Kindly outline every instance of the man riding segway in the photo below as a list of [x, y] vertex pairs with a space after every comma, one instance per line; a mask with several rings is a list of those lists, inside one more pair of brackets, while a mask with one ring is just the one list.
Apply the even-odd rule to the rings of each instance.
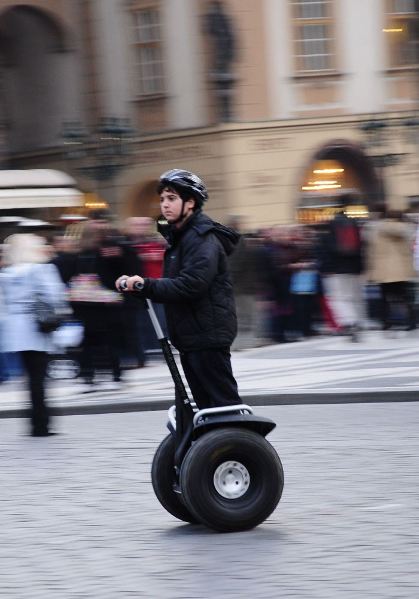
[[[203, 203], [208, 199], [207, 188], [201, 179], [191, 172], [173, 168], [161, 175], [158, 187], [162, 215], [165, 220], [158, 228], [169, 244], [164, 257], [164, 273], [162, 278], [154, 279], [123, 275], [116, 280], [117, 289], [125, 291], [137, 291], [141, 297], [164, 304], [170, 341], [178, 349], [183, 370], [199, 412], [184, 408], [189, 401], [169, 356], [168, 364], [174, 378], [177, 397], [176, 406], [176, 423], [157, 451], [153, 464], [153, 486], [159, 500], [170, 513], [186, 521], [200, 521], [219, 530], [237, 530], [254, 526], [273, 511], [282, 493], [283, 475], [279, 458], [264, 437], [275, 425], [272, 421], [252, 416], [251, 408], [242, 405], [231, 365], [230, 347], [236, 335], [237, 324], [232, 284], [228, 271], [227, 258], [239, 240], [239, 235], [231, 229], [215, 222], [202, 212]], [[252, 462], [250, 469], [255, 472], [254, 479], [260, 478], [264, 463], [268, 464], [265, 478], [273, 472], [274, 489], [266, 490], [266, 501], [257, 514], [250, 514], [240, 521], [240, 514], [236, 510], [236, 522], [231, 524], [223, 506], [215, 505], [214, 515], [210, 515], [212, 505], [202, 508], [190, 497], [199, 495], [198, 489], [188, 492], [187, 487], [196, 485], [185, 472], [184, 463], [197, 443], [191, 448], [192, 440], [204, 431], [211, 430], [202, 435], [211, 443], [210, 434], [214, 436], [213, 446], [218, 446], [222, 435], [231, 435], [231, 425], [240, 444], [240, 436], [253, 435], [256, 439], [243, 438], [241, 454], [254, 453], [263, 445], [259, 462]], [[246, 496], [251, 478], [246, 466], [227, 455], [209, 477], [216, 477], [216, 488], [224, 499], [240, 499]], [[212, 445], [204, 459], [210, 466], [213, 450]], [[231, 496], [223, 488], [231, 484], [236, 485]], [[189, 460], [192, 469], [196, 467], [200, 458]], [[162, 469], [168, 469], [169, 476], [159, 474]], [[216, 415], [210, 424], [206, 420]], [[202, 488], [202, 497], [208, 493]], [[239, 430], [238, 426], [252, 430]]]

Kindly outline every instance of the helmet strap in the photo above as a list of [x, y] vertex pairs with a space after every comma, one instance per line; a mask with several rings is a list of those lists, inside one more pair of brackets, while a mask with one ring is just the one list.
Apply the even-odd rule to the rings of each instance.
[[182, 198], [182, 208], [181, 213], [177, 219], [170, 224], [175, 225], [177, 224], [183, 220], [185, 216], [184, 212], [185, 204], [187, 200]]

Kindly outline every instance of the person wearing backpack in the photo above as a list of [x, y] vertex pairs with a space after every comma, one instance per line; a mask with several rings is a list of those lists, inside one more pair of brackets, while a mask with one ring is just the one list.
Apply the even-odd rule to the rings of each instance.
[[323, 282], [326, 295], [329, 300], [332, 310], [341, 331], [345, 334], [349, 335], [352, 341], [358, 341], [360, 328], [364, 315], [363, 286], [362, 274], [364, 270], [364, 246], [361, 228], [357, 221], [347, 215], [347, 209], [349, 205], [357, 203], [354, 197], [350, 194], [346, 194], [340, 197], [341, 210], [328, 225], [326, 233], [323, 238], [322, 263]]

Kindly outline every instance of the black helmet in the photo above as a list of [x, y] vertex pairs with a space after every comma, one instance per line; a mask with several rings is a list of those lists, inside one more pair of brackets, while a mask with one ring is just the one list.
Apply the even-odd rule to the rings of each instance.
[[163, 188], [167, 186], [171, 186], [189, 194], [196, 200], [197, 207], [201, 207], [204, 202], [208, 199], [208, 192], [206, 187], [202, 180], [195, 174], [189, 171], [178, 169], [172, 169], [165, 172], [160, 176], [158, 189], [160, 193]]

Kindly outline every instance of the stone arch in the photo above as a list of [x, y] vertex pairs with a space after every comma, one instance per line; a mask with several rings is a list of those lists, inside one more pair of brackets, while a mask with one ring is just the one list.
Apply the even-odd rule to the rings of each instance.
[[52, 12], [30, 4], [20, 4], [16, 3], [5, 8], [0, 14], [0, 94], [2, 101], [0, 118], [5, 128], [7, 149], [12, 154], [16, 152], [24, 152], [57, 145], [59, 139], [63, 121], [67, 119], [69, 106], [75, 101], [71, 88], [74, 84], [73, 70], [71, 63], [74, 59], [73, 53], [68, 52], [73, 46], [70, 31], [61, 19]]
[[[385, 203], [385, 193], [382, 178], [377, 172], [371, 159], [364, 151], [361, 145], [355, 142], [344, 139], [336, 139], [323, 144], [314, 151], [301, 170], [299, 179], [297, 205], [297, 209], [307, 205], [307, 195], [302, 190], [307, 180], [307, 175], [314, 164], [328, 161], [338, 163], [352, 173], [352, 179], [355, 183], [355, 189], [350, 189], [359, 199], [370, 211], [381, 209]], [[342, 189], [328, 190], [328, 201], [346, 191], [343, 184]], [[321, 207], [321, 193], [319, 193], [319, 202], [316, 207]]]
[[[0, 8], [0, 23], [6, 24], [11, 15], [12, 19], [18, 13], [24, 13], [43, 20], [48, 30], [54, 38], [54, 44], [50, 50], [60, 52], [71, 51], [74, 47], [74, 36], [69, 25], [65, 21], [59, 14], [49, 8], [44, 7], [42, 3], [40, 4], [36, 2], [32, 3], [29, 2], [21, 3], [12, 2], [7, 6]], [[4, 31], [5, 26], [0, 28]]]
[[124, 217], [135, 216], [143, 216], [150, 217], [154, 219], [158, 217], [160, 213], [160, 204], [159, 197], [156, 190], [157, 186], [157, 180], [149, 180], [135, 185], [129, 190], [124, 203]]

